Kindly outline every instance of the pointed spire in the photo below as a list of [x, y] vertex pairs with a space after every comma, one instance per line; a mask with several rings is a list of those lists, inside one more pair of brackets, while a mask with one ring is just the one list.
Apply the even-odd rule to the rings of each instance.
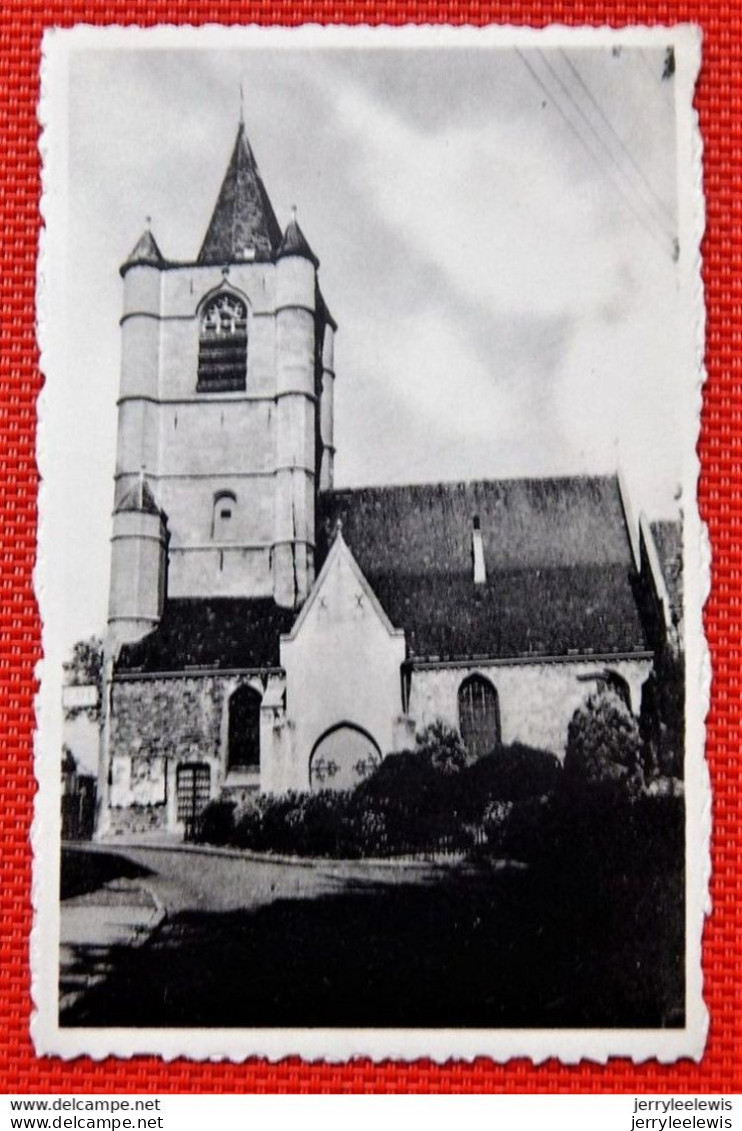
[[273, 259], [281, 242], [281, 230], [264, 186], [244, 128], [244, 122], [240, 120], [235, 144], [203, 244], [198, 257], [198, 264], [218, 264], [243, 262], [251, 260], [264, 261]]
[[131, 267], [142, 265], [160, 267], [165, 266], [166, 262], [150, 229], [151, 219], [147, 216], [147, 226], [130, 254], [120, 268], [120, 272], [123, 277]]
[[296, 219], [296, 207], [295, 204], [292, 208], [292, 218], [286, 228], [276, 257], [295, 256], [306, 258], [314, 264], [315, 268], [319, 268], [319, 260], [313, 252]]

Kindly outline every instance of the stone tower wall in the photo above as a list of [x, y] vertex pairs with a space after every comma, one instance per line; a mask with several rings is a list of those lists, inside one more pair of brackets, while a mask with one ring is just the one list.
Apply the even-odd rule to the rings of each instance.
[[[131, 267], [125, 272], [121, 375], [115, 500], [117, 504], [135, 484], [143, 466], [157, 502], [167, 515], [170, 535], [168, 585], [169, 596], [274, 596], [279, 603], [292, 606], [305, 598], [314, 570], [314, 530], [316, 401], [315, 388], [315, 315], [316, 270], [310, 261], [294, 255], [272, 263], [248, 263], [229, 266]], [[245, 392], [201, 392], [197, 391], [200, 319], [203, 302], [222, 289], [244, 299], [248, 309], [247, 379]], [[215, 537], [215, 501], [229, 494], [233, 515], [228, 538]]]
[[334, 457], [335, 453], [334, 430], [334, 388], [335, 380], [334, 357], [334, 328], [328, 323], [325, 328], [322, 352], [322, 382], [320, 412], [320, 429], [323, 451], [319, 486], [321, 490], [331, 490], [334, 485]]
[[156, 625], [162, 613], [166, 572], [167, 530], [162, 516], [142, 511], [121, 511], [114, 514], [109, 605], [109, 633], [114, 653], [120, 644], [137, 639]]
[[315, 313], [316, 271], [311, 261], [296, 255], [279, 259], [276, 269], [277, 282], [276, 305], [276, 389], [277, 407], [275, 465], [275, 525], [273, 559], [273, 592], [276, 603], [289, 607], [299, 604], [306, 598], [314, 577], [315, 417], [318, 410], [315, 388]]

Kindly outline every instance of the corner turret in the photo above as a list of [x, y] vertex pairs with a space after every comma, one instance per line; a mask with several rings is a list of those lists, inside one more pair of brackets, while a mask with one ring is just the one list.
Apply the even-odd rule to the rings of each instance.
[[296, 219], [296, 210], [295, 206], [292, 210], [292, 219], [287, 226], [277, 253], [277, 259], [285, 257], [294, 256], [308, 260], [314, 266], [315, 270], [319, 269], [320, 261], [313, 252]]
[[277, 397], [275, 539], [273, 554], [274, 599], [281, 606], [296, 607], [303, 603], [314, 581], [315, 503], [317, 484], [316, 452], [318, 399], [317, 394], [317, 323], [316, 310], [318, 261], [313, 254], [294, 217], [282, 239], [276, 262], [276, 393]]
[[145, 266], [160, 268], [167, 264], [149, 227], [147, 227], [127, 258], [118, 270], [123, 278], [132, 267]]
[[108, 621], [110, 654], [115, 655], [121, 645], [138, 639], [157, 625], [162, 615], [166, 591], [168, 535], [167, 517], [158, 505], [142, 470], [137, 481], [124, 495], [114, 510], [112, 545], [111, 580]]

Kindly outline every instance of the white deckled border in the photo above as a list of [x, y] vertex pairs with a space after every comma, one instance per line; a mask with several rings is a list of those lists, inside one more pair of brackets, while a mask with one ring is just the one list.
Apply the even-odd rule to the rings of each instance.
[[[294, 1053], [310, 1061], [343, 1061], [356, 1056], [407, 1061], [425, 1056], [437, 1062], [488, 1056], [499, 1062], [525, 1056], [538, 1063], [555, 1056], [568, 1065], [585, 1059], [604, 1064], [611, 1055], [669, 1063], [681, 1057], [702, 1058], [709, 1021], [702, 994], [701, 946], [704, 917], [709, 911], [711, 790], [704, 754], [705, 720], [710, 694], [710, 661], [702, 624], [702, 609], [710, 586], [710, 548], [695, 500], [700, 465], [695, 453], [700, 424], [705, 332], [700, 247], [704, 226], [701, 140], [692, 100], [700, 63], [701, 34], [697, 27], [568, 28], [407, 26], [399, 27], [306, 26], [298, 27], [83, 27], [48, 31], [44, 36], [39, 113], [43, 166], [42, 229], [38, 265], [38, 334], [46, 383], [39, 399], [37, 458], [41, 475], [36, 592], [43, 620], [43, 659], [37, 671], [42, 683], [36, 702], [35, 771], [38, 783], [32, 838], [34, 857], [34, 924], [31, 940], [33, 1014], [30, 1032], [40, 1055], [107, 1057], [152, 1053], [163, 1057], [238, 1061], [257, 1055], [276, 1061]], [[60, 1029], [57, 1022], [59, 815], [59, 751], [61, 747], [61, 653], [56, 614], [63, 598], [54, 569], [53, 550], [61, 522], [52, 458], [55, 422], [70, 376], [63, 322], [65, 261], [58, 233], [64, 228], [67, 186], [67, 64], [72, 50], [292, 48], [497, 47], [565, 45], [580, 46], [675, 47], [679, 214], [685, 285], [695, 314], [695, 362], [697, 377], [684, 443], [693, 456], [686, 469], [682, 495], [686, 501], [684, 536], [687, 684], [686, 691], [687, 919], [686, 930], [687, 1024], [681, 1030], [464, 1030], [214, 1029], [210, 1030]]]

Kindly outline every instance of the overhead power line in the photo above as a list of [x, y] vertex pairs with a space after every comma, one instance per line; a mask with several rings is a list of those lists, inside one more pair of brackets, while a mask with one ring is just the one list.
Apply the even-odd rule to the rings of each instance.
[[[543, 63], [555, 80], [567, 101], [576, 111], [611, 162], [613, 167], [623, 177], [624, 186], [620, 185], [612, 178], [626, 200], [631, 202], [632, 210], [637, 202], [635, 198], [637, 194], [637, 188], [635, 183], [617, 158], [611, 147], [577, 101], [568, 87], [543, 52], [539, 50]], [[675, 233], [673, 229], [666, 227], [664, 217], [660, 218], [653, 214], [650, 222], [657, 223], [663, 230], [668, 239], [672, 239]], [[638, 198], [638, 207], [646, 209], [648, 207], [642, 196]], [[611, 166], [604, 171], [611, 176]]]
[[624, 140], [618, 132], [591, 91], [577, 68], [563, 49], [559, 49], [561, 54], [582, 89], [616, 141], [629, 160], [656, 203], [674, 228], [675, 219], [670, 208], [655, 189]]
[[665, 253], [668, 249], [666, 241], [653, 225], [649, 223], [642, 213], [638, 211], [632, 199], [625, 192], [621, 184], [612, 176], [606, 167], [605, 162], [595, 151], [556, 97], [554, 93], [545, 83], [520, 48], [516, 48], [518, 55], [534, 81], [548, 98], [549, 102], [553, 105], [568, 128], [596, 165], [602, 175], [608, 176], [614, 186], [635, 218]]

